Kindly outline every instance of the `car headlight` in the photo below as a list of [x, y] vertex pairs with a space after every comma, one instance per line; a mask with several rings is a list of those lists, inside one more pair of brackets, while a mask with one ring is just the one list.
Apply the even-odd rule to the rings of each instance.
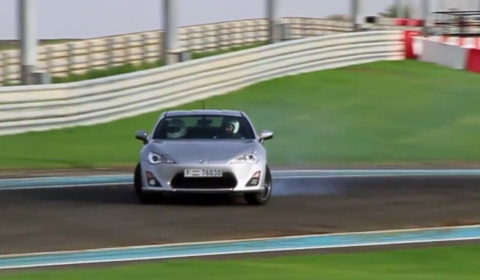
[[230, 164], [256, 164], [258, 161], [258, 156], [254, 154], [245, 154], [247, 155], [243, 155], [229, 161]]
[[148, 155], [148, 159], [151, 164], [155, 164], [166, 163], [170, 164], [172, 163], [176, 163], [172, 159], [165, 155], [161, 155], [151, 152]]

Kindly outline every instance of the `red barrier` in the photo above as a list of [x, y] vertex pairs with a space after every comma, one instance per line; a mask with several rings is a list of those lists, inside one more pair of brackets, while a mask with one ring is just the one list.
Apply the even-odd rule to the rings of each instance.
[[420, 27], [424, 25], [424, 20], [418, 19], [409, 19], [407, 23], [408, 26], [413, 27]]
[[471, 72], [480, 73], [480, 50], [478, 49], [471, 49], [468, 51], [467, 58], [467, 63], [466, 67], [467, 71]]
[[414, 46], [413, 48], [414, 42], [413, 37], [422, 35], [420, 31], [409, 30], [405, 30], [407, 31], [404, 31], [404, 53], [405, 59], [414, 59], [418, 58], [414, 51]]
[[408, 20], [406, 19], [398, 18], [396, 19], [395, 20], [395, 25], [398, 26], [407, 26]]
[[394, 22], [395, 25], [398, 26], [406, 26], [415, 27], [419, 27], [423, 26], [425, 21], [421, 19], [410, 19], [400, 18], [396, 18]]

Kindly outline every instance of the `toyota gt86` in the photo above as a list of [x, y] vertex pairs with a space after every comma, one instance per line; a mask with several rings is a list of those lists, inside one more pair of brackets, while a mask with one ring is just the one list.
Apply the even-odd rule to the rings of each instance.
[[140, 153], [140, 158], [134, 173], [134, 190], [142, 203], [150, 203], [154, 197], [168, 193], [226, 193], [243, 195], [248, 203], [252, 205], [264, 205], [269, 201], [272, 191], [272, 176], [267, 161], [267, 153], [264, 145], [265, 141], [273, 138], [273, 132], [265, 130], [260, 134], [256, 133], [253, 123], [244, 112], [228, 110], [187, 110], [183, 111], [167, 111], [160, 116], [150, 134], [143, 130], [137, 131], [136, 138], [145, 143]]

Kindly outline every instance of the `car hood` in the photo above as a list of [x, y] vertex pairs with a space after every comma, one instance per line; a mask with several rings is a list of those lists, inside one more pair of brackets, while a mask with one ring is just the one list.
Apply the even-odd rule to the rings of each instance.
[[187, 162], [197, 162], [201, 158], [211, 162], [216, 161], [227, 161], [241, 155], [251, 153], [255, 151], [258, 144], [253, 140], [220, 140], [198, 141], [183, 141], [176, 140], [172, 141], [161, 141], [152, 143], [152, 151], [161, 154], [165, 154], [169, 156], [178, 163]]

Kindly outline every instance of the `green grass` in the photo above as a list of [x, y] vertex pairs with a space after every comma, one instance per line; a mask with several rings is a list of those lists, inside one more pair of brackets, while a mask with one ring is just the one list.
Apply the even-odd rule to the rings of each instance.
[[[217, 96], [206, 101], [207, 108], [241, 109], [251, 116], [258, 130], [271, 128], [275, 133], [275, 138], [266, 144], [271, 164], [286, 166], [329, 165], [333, 164], [346, 165], [367, 163], [372, 165], [426, 163], [443, 164], [480, 162], [480, 152], [478, 148], [480, 136], [480, 75], [454, 70], [414, 61], [382, 62], [281, 78], [260, 83], [227, 95]], [[0, 168], [62, 168], [112, 166], [133, 166], [137, 160], [141, 143], [134, 138], [135, 131], [143, 128], [150, 129], [161, 112], [153, 113], [90, 127], [80, 127], [54, 131], [0, 137], [1, 156]], [[201, 102], [179, 107], [185, 109], [201, 108]]]
[[129, 265], [110, 268], [81, 269], [32, 273], [19, 273], [2, 275], [2, 280], [82, 280], [86, 279], [91, 280], [164, 280], [190, 279], [201, 280], [223, 280], [258, 279], [267, 280], [271, 279], [300, 280], [316, 280], [320, 279], [337, 280], [447, 280], [455, 279], [468, 280], [478, 279], [478, 273], [480, 265], [480, 246], [460, 246], [456, 247], [442, 247], [423, 249], [344, 254], [319, 255], [288, 257], [247, 259], [222, 261], [195, 261], [189, 260], [161, 262], [163, 263]]

